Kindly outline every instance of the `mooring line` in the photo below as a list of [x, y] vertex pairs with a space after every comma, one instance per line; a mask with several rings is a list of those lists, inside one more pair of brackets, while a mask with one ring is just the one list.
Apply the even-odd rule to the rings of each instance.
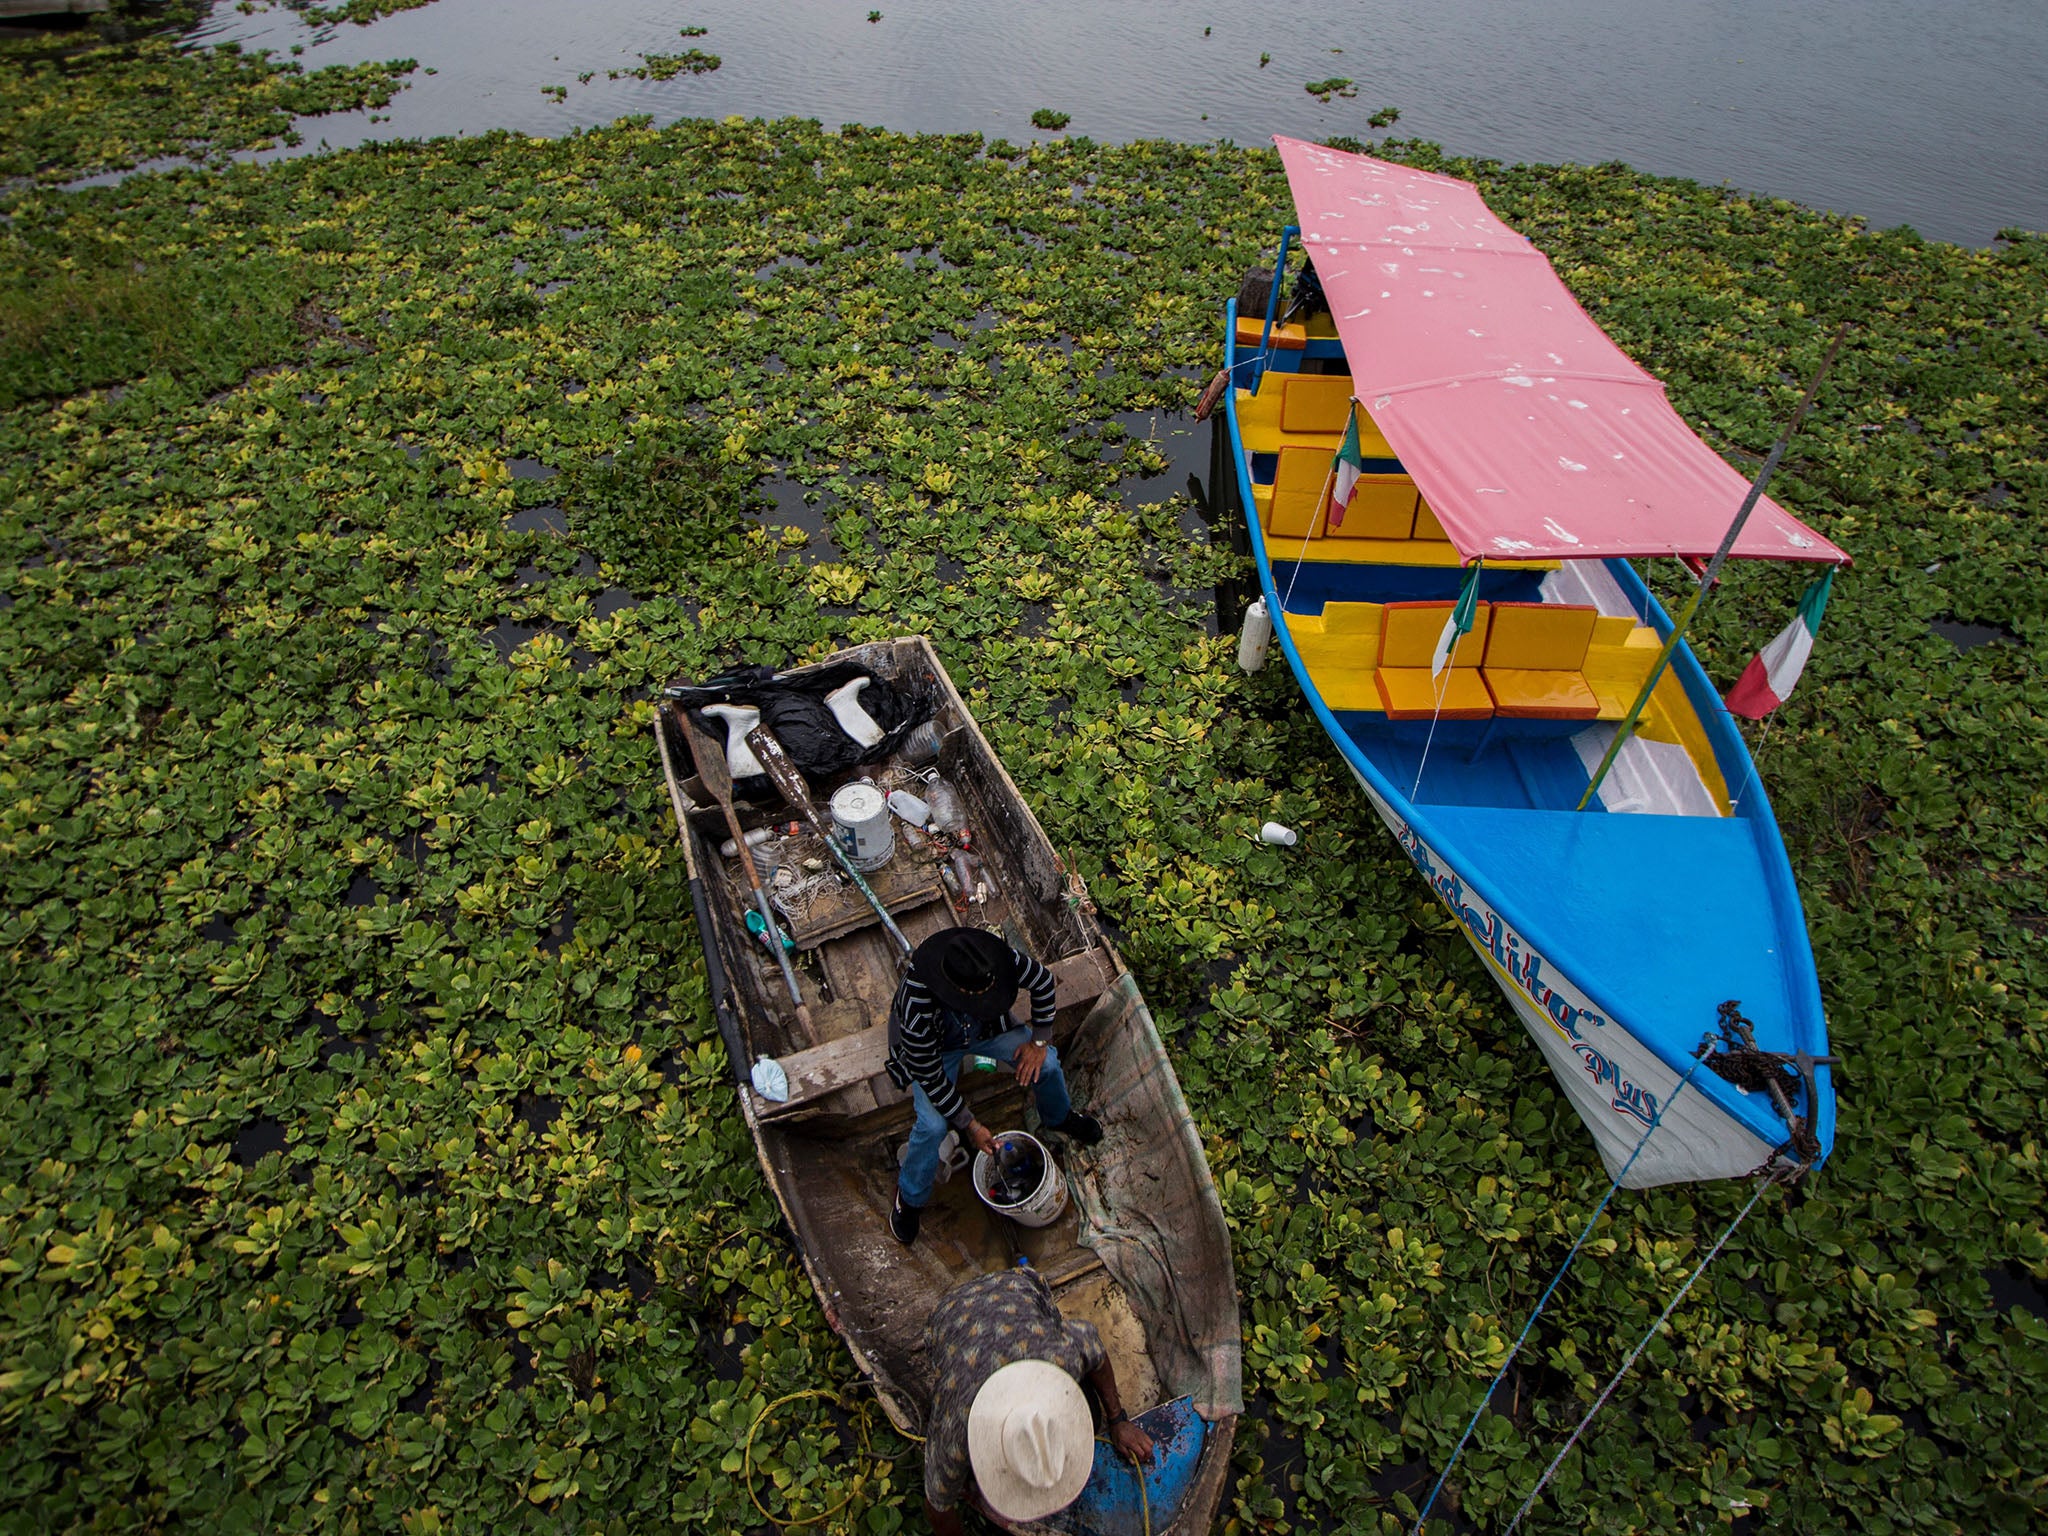
[[1625, 1164], [1612, 1181], [1538, 1301], [1491, 1383], [1486, 1389], [1418, 1515], [1410, 1536], [1420, 1536], [1436, 1501], [1494, 1395], [1539, 1318], [1601, 1216], [1662, 1121], [1662, 1117], [1688, 1085], [1704, 1059], [1698, 1058], [1656, 1112]]
[[1767, 1191], [1781, 1179], [1781, 1172], [1775, 1171], [1763, 1179], [1744, 1207], [1723, 1231], [1705, 1257], [1689, 1276], [1613, 1375], [1547, 1467], [1517, 1512], [1507, 1529], [1506, 1536], [1512, 1536], [1584, 1431], [1609, 1399], [1623, 1378], [1672, 1313]]

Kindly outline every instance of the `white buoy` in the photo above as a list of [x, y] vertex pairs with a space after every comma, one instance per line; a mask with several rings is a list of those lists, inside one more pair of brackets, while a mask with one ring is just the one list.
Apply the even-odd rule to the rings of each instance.
[[1264, 598], [1260, 597], [1249, 605], [1244, 615], [1237, 654], [1237, 664], [1242, 671], [1248, 674], [1256, 673], [1264, 667], [1273, 630], [1273, 626]]
[[1294, 830], [1274, 821], [1266, 821], [1260, 831], [1260, 840], [1268, 845], [1293, 846], [1298, 842], [1298, 835]]
[[828, 694], [825, 702], [843, 731], [863, 747], [873, 747], [881, 741], [886, 733], [859, 703], [858, 694], [874, 680], [864, 676], [856, 678]]

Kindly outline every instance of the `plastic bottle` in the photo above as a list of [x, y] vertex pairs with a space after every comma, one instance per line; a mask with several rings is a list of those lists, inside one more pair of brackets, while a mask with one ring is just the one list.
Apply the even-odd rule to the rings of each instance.
[[[749, 829], [743, 834], [748, 848], [758, 848], [770, 838], [778, 834], [779, 828], [771, 826]], [[736, 858], [738, 853], [738, 846], [730, 837], [720, 844], [720, 854], [727, 858]]]
[[966, 825], [966, 817], [957, 791], [944, 779], [936, 779], [928, 787], [926, 798], [930, 815], [930, 825], [935, 830], [957, 835]]
[[942, 733], [936, 720], [924, 722], [904, 737], [899, 749], [905, 761], [914, 766], [937, 759], [942, 742]]
[[888, 795], [888, 805], [893, 812], [911, 825], [921, 827], [927, 822], [930, 813], [927, 802], [906, 790], [896, 789]]

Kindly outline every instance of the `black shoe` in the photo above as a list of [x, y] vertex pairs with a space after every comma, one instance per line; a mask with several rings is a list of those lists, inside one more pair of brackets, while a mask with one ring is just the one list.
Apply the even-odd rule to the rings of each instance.
[[921, 1208], [906, 1204], [899, 1189], [896, 1195], [890, 1218], [890, 1230], [897, 1240], [906, 1246], [913, 1244], [918, 1236], [921, 1217]]
[[1077, 1110], [1070, 1110], [1068, 1116], [1056, 1126], [1048, 1127], [1049, 1131], [1066, 1137], [1081, 1146], [1093, 1146], [1101, 1142], [1104, 1136], [1103, 1126], [1093, 1117]]

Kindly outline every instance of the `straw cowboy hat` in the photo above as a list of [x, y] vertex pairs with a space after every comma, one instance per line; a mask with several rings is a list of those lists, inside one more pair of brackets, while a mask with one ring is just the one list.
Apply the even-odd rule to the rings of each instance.
[[1003, 1367], [983, 1382], [969, 1411], [967, 1432], [970, 1460], [981, 1495], [991, 1511], [1008, 1520], [1036, 1521], [1065, 1508], [1078, 1497], [1093, 1471], [1093, 1420], [1080, 1386], [1060, 1367], [1041, 1360], [1022, 1360]]

